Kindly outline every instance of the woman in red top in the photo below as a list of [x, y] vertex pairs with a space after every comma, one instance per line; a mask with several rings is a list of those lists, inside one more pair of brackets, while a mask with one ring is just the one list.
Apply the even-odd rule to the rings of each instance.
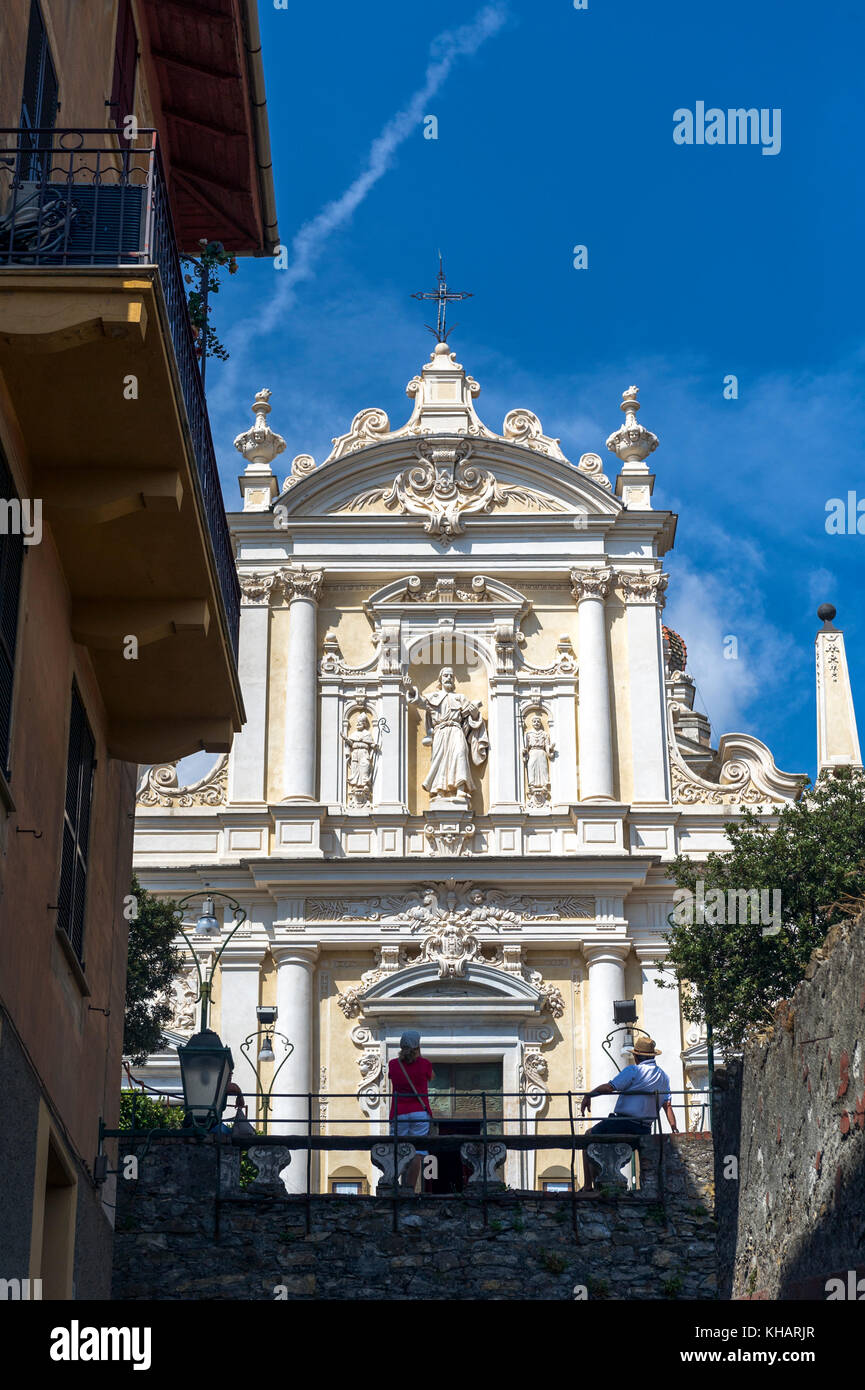
[[[405, 1030], [400, 1037], [400, 1054], [389, 1062], [388, 1071], [393, 1097], [391, 1103], [391, 1133], [411, 1139], [427, 1135], [430, 1127], [431, 1113], [428, 1096], [428, 1085], [435, 1075], [431, 1063], [420, 1055], [420, 1034], [415, 1030]], [[403, 1174], [403, 1185], [415, 1189], [425, 1151], [419, 1149]]]

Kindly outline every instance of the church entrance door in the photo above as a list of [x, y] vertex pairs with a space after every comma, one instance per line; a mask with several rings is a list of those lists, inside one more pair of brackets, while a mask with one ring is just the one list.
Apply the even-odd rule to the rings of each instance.
[[[435, 1076], [429, 1087], [430, 1106], [441, 1135], [480, 1136], [483, 1128], [484, 1102], [486, 1107], [487, 1134], [500, 1131], [502, 1115], [502, 1061], [461, 1063], [440, 1061], [437, 1057], [433, 1061]], [[425, 1180], [425, 1191], [443, 1194], [463, 1191], [469, 1172], [464, 1166], [458, 1151], [439, 1156], [437, 1177]]]

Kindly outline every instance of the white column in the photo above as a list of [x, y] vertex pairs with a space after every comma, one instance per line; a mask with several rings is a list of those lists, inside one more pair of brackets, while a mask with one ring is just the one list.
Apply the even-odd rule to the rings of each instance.
[[612, 579], [610, 569], [575, 570], [571, 571], [571, 587], [578, 606], [579, 630], [579, 677], [578, 722], [580, 801], [614, 799], [611, 716], [605, 609], [604, 601]]
[[[661, 987], [661, 981], [672, 977], [664, 974], [659, 964], [665, 953], [665, 947], [640, 944], [634, 946], [640, 960], [642, 973], [642, 1026], [655, 1041], [662, 1054], [658, 1064], [669, 1076], [672, 1092], [682, 1092], [684, 1088], [679, 996], [678, 990]], [[685, 1129], [684, 1097], [673, 1094], [673, 1105], [679, 1127]]]
[[491, 771], [491, 811], [519, 811], [523, 799], [521, 773], [518, 749], [520, 734], [514, 680], [491, 677], [489, 683], [489, 720]]
[[[584, 951], [588, 966], [589, 1011], [589, 1055], [590, 1073], [588, 1090], [609, 1081], [623, 1065], [619, 1039], [609, 1046], [614, 1063], [601, 1046], [604, 1040], [614, 1028], [613, 1003], [626, 997], [624, 963], [630, 951], [630, 942], [600, 944], [585, 944]], [[600, 1097], [592, 1101], [592, 1113], [595, 1118], [601, 1118], [611, 1112], [615, 1098]]]
[[669, 776], [663, 658], [660, 617], [668, 576], [657, 571], [640, 574], [619, 573], [618, 581], [624, 593], [627, 619], [633, 783], [633, 802], [653, 804], [669, 801]]
[[287, 573], [284, 582], [290, 602], [287, 660], [284, 782], [283, 800], [315, 801], [317, 797], [316, 781], [317, 735], [317, 605], [323, 578], [322, 571], [307, 571], [302, 567]]
[[[270, 949], [277, 966], [277, 984], [276, 997], [278, 1012], [277, 1027], [293, 1045], [293, 1051], [279, 1073], [275, 1091], [295, 1095], [296, 1099], [276, 1099], [272, 1106], [273, 1123], [271, 1127], [273, 1133], [308, 1133], [308, 1110], [305, 1095], [313, 1089], [313, 1046], [314, 1042], [313, 985], [315, 965], [320, 948], [279, 945]], [[299, 1150], [294, 1152], [288, 1172], [283, 1174], [289, 1192], [304, 1192], [306, 1188], [306, 1153]], [[316, 1114], [316, 1101], [312, 1112]]]
[[266, 799], [266, 762], [267, 698], [269, 667], [269, 634], [270, 620], [269, 597], [273, 576], [240, 576], [242, 597], [239, 633], [238, 670], [247, 719], [243, 729], [234, 737], [229, 764], [228, 802], [263, 803]]
[[407, 742], [406, 725], [406, 704], [400, 676], [396, 673], [381, 677], [380, 714], [385, 722], [379, 731], [380, 749], [374, 776], [374, 804], [377, 809], [388, 812], [404, 813], [406, 809], [407, 783], [405, 772]]
[[553, 711], [553, 741], [557, 750], [551, 765], [551, 801], [554, 806], [571, 806], [578, 800], [576, 705], [574, 679], [555, 687], [550, 697]]
[[344, 801], [346, 794], [342, 773], [345, 763], [345, 748], [341, 735], [341, 692], [339, 682], [325, 678], [321, 680], [320, 784], [320, 799], [322, 803], [331, 804]]
[[[259, 1002], [260, 970], [264, 950], [262, 946], [235, 945], [232, 941], [223, 954], [220, 964], [220, 1035], [224, 1044], [230, 1047], [234, 1063], [233, 1079], [248, 1096], [257, 1089], [256, 1079], [239, 1045], [258, 1028], [256, 1009]], [[251, 1122], [255, 1124], [256, 1104], [250, 1100], [247, 1106], [247, 1113]], [[258, 1052], [254, 1045], [249, 1051], [250, 1058], [254, 1061]], [[230, 1104], [225, 1115], [229, 1121], [233, 1116], [233, 1109]]]

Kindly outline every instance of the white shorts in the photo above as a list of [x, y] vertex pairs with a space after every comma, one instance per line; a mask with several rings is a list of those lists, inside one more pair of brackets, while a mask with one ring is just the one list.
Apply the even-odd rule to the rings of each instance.
[[[429, 1134], [430, 1119], [429, 1114], [424, 1110], [414, 1112], [407, 1112], [399, 1114], [396, 1118], [396, 1133], [399, 1137], [412, 1138], [421, 1137]], [[427, 1151], [417, 1149], [418, 1156], [425, 1156]], [[390, 1133], [394, 1134], [394, 1120], [390, 1122]]]

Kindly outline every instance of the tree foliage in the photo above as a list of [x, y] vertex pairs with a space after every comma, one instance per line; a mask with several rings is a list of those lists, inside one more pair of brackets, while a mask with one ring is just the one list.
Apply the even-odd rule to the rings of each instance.
[[152, 1096], [136, 1088], [121, 1091], [120, 1106], [119, 1129], [149, 1130], [166, 1128], [170, 1129], [181, 1128], [183, 1124], [184, 1112], [182, 1105], [172, 1105], [164, 1099]]
[[682, 989], [683, 1010], [688, 1020], [710, 1024], [720, 1045], [739, 1047], [751, 1031], [768, 1025], [779, 1002], [790, 996], [801, 979], [813, 950], [823, 942], [829, 926], [865, 894], [865, 774], [855, 769], [840, 769], [821, 777], [799, 802], [784, 807], [775, 826], [751, 809], [726, 829], [731, 851], [711, 854], [703, 864], [678, 856], [670, 871], [678, 887], [695, 894], [700, 880], [707, 896], [717, 888], [727, 897], [728, 891], [763, 890], [780, 892], [779, 931], [767, 930], [761, 919], [670, 922], [668, 965]]
[[134, 876], [131, 890], [136, 900], [137, 911], [129, 925], [125, 1021], [123, 1051], [136, 1064], [140, 1064], [153, 1052], [159, 1050], [164, 1028], [171, 1015], [171, 1006], [166, 996], [183, 963], [174, 943], [177, 927], [174, 902], [161, 900], [143, 889]]
[[218, 293], [220, 286], [220, 269], [227, 269], [230, 275], [236, 274], [238, 268], [235, 256], [226, 251], [222, 243], [213, 241], [209, 242], [202, 238], [200, 242], [202, 250], [197, 258], [183, 253], [180, 261], [191, 270], [183, 272], [185, 283], [191, 287], [187, 292], [187, 301], [195, 342], [195, 351], [199, 359], [212, 356], [224, 361], [228, 359], [229, 354], [210, 323], [210, 296]]

